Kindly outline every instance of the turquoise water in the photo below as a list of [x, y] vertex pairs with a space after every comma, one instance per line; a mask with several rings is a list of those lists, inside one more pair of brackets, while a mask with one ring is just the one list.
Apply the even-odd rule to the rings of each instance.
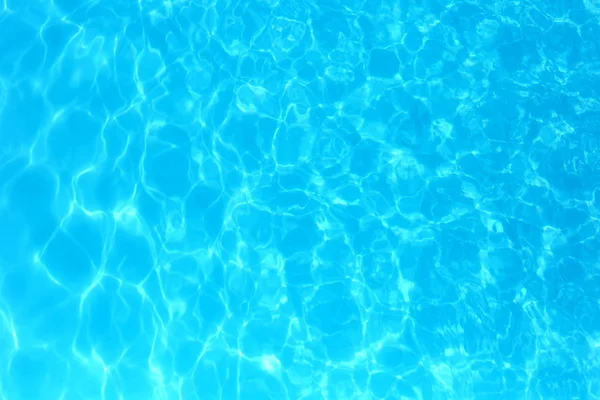
[[251, 400], [305, 399], [468, 400], [600, 399], [600, 1], [396, 1], [360, 0], [135, 1], [1, 0], [0, 5], [0, 399]]

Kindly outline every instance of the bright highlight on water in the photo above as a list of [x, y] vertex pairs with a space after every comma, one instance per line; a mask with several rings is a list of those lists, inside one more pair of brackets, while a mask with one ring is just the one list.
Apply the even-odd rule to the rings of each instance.
[[0, 400], [589, 400], [600, 399], [600, 4], [597, 0], [534, 1], [230, 0], [49, 1], [1, 0], [0, 5]]

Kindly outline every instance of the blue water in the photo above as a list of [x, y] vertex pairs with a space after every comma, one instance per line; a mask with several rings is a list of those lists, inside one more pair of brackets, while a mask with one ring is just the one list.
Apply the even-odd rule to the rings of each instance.
[[0, 399], [279, 400], [600, 399], [600, 0], [521, 1], [245, 0], [82, 1], [1, 0], [0, 5]]

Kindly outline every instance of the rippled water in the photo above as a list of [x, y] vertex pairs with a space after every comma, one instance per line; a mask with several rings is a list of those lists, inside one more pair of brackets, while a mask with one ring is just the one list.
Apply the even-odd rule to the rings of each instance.
[[599, 0], [513, 1], [248, 0], [84, 1], [1, 0], [0, 5], [0, 399], [252, 400], [306, 399], [467, 400], [600, 399], [600, 4]]

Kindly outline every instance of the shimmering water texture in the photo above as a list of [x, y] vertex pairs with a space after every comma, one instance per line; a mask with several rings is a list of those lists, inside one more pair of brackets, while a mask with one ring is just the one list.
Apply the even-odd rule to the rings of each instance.
[[0, 0], [0, 399], [5, 400], [188, 400], [385, 400], [600, 399], [600, 0], [496, 1], [263, 0], [161, 1]]

